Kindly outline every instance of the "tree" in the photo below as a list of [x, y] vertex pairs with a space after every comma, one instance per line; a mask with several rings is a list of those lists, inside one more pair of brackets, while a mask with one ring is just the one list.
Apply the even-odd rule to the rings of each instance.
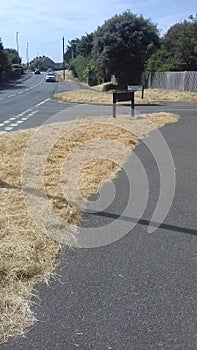
[[96, 73], [100, 75], [104, 82], [108, 80], [113, 73], [118, 80], [120, 86], [124, 87], [128, 84], [132, 84], [139, 83], [141, 75], [143, 71], [145, 62], [150, 55], [154, 52], [159, 45], [159, 37], [157, 28], [150, 20], [146, 20], [141, 16], [138, 17], [129, 11], [127, 11], [120, 15], [117, 15], [106, 21], [103, 26], [99, 27], [94, 34], [94, 43], [92, 51], [96, 69]]
[[164, 37], [164, 44], [168, 53], [169, 51], [174, 58], [175, 65], [177, 70], [197, 70], [197, 15], [193, 16], [191, 15], [188, 20], [183, 21], [182, 23], [178, 23], [172, 26], [168, 31]]
[[70, 65], [70, 69], [73, 73], [74, 77], [77, 77], [79, 80], [84, 81], [87, 75], [86, 69], [88, 61], [88, 59], [87, 58], [80, 55], [77, 56], [77, 57], [71, 60]]
[[21, 64], [21, 58], [20, 58], [17, 50], [9, 48], [8, 48], [4, 49], [4, 50], [8, 57], [12, 65], [13, 64]]
[[145, 65], [145, 70], [147, 71], [151, 71], [155, 72], [156, 71], [160, 72], [165, 71], [172, 71], [176, 70], [176, 62], [172, 54], [169, 50], [167, 50], [165, 46], [162, 44], [160, 48], [154, 53], [151, 56], [147, 61]]
[[76, 51], [77, 51], [77, 55], [80, 55], [86, 57], [90, 57], [92, 50], [93, 46], [93, 42], [94, 34], [92, 33], [84, 35], [80, 38], [77, 44]]
[[66, 48], [66, 52], [64, 54], [64, 58], [65, 62], [70, 63], [71, 60], [77, 56], [77, 45], [79, 41], [79, 39], [77, 38], [75, 39], [74, 39], [68, 42], [69, 44]]
[[4, 49], [3, 44], [0, 37], [0, 82], [7, 79], [7, 77], [11, 70], [11, 64], [10, 64], [8, 56]]

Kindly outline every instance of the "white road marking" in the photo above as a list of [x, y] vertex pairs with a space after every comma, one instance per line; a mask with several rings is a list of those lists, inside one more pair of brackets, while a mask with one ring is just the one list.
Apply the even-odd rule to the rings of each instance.
[[34, 106], [37, 107], [49, 101], [51, 99], [49, 98], [41, 102]]
[[[7, 98], [13, 97], [17, 95], [19, 95], [23, 93], [27, 92], [36, 87], [40, 85], [44, 80], [44, 76], [42, 80], [40, 80], [40, 82], [34, 85], [29, 87], [29, 88], [26, 89], [13, 94], [8, 95]], [[0, 98], [0, 101], [5, 99], [5, 97], [1, 97], [3, 98]]]
[[10, 126], [8, 127], [7, 127], [3, 130], [8, 131], [9, 131], [13, 129], [14, 128]]
[[15, 94], [12, 94], [7, 96], [8, 98], [16, 96], [16, 92]]
[[27, 115], [27, 113], [32, 111], [32, 109], [28, 109], [23, 112], [17, 115], [17, 118], [20, 117], [24, 116], [26, 113]]
[[[31, 108], [29, 108], [26, 110], [20, 113], [19, 114], [9, 118], [10, 119], [3, 121], [5, 122], [0, 123], [0, 127], [4, 127], [4, 130], [0, 130], [0, 134], [5, 133], [12, 130], [15, 126], [16, 127], [24, 122], [29, 118], [33, 116], [39, 112], [39, 110], [38, 109], [32, 110], [35, 108], [42, 105], [48, 101], [50, 101], [50, 98], [47, 99], [39, 103]], [[15, 121], [14, 123], [12, 122]]]

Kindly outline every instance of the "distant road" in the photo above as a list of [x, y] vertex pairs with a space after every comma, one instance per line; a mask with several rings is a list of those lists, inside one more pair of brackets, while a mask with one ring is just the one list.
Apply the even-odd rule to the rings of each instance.
[[51, 100], [52, 94], [65, 90], [73, 90], [79, 87], [77, 84], [69, 83], [58, 81], [54, 83], [45, 82], [45, 73], [41, 73], [40, 75], [36, 75], [33, 73], [27, 73], [24, 77], [15, 82], [10, 83], [4, 86], [0, 86], [0, 133], [4, 133], [18, 129], [32, 127], [40, 125], [57, 112], [71, 105], [68, 103], [61, 103]]

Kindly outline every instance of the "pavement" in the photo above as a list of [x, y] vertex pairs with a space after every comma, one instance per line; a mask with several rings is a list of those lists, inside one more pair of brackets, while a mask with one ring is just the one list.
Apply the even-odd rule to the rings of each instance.
[[[196, 197], [197, 153], [197, 103], [168, 103], [161, 106], [138, 106], [137, 110], [150, 112], [162, 110], [180, 114], [181, 118], [177, 123], [164, 126], [160, 131], [171, 152], [175, 166], [176, 182], [175, 195], [167, 217], [157, 230], [150, 235], [147, 231], [160, 191], [160, 183], [159, 170], [152, 153], [144, 140], [138, 144], [134, 152], [143, 165], [148, 179], [149, 189], [148, 203], [142, 217], [132, 229], [117, 241], [102, 247], [77, 249], [64, 247], [59, 257], [58, 278], [50, 280], [49, 285], [41, 284], [36, 285], [33, 309], [38, 322], [26, 332], [25, 336], [19, 336], [0, 346], [0, 350], [109, 350], [197, 350], [197, 285], [196, 281], [197, 273], [197, 228]], [[114, 182], [116, 194], [112, 204], [102, 212], [85, 214], [82, 227], [95, 227], [106, 226], [120, 217], [127, 205], [130, 189], [127, 174], [122, 170]], [[93, 110], [99, 112], [96, 106], [83, 105], [67, 109], [68, 118], [78, 108], [80, 112], [92, 115]], [[121, 218], [132, 226], [135, 219], [130, 215]], [[109, 106], [103, 106], [107, 113], [111, 110]], [[139, 187], [139, 197], [144, 195]], [[164, 164], [168, 165], [167, 160], [163, 158]]]

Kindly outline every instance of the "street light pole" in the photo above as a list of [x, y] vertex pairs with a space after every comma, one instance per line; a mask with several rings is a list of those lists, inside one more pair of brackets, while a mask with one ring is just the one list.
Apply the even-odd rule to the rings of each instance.
[[20, 76], [20, 72], [19, 67], [20, 63], [19, 48], [19, 32], [16, 32], [16, 43], [18, 55], [18, 73]]
[[65, 81], [65, 65], [64, 52], [64, 36], [63, 38], [63, 78]]

